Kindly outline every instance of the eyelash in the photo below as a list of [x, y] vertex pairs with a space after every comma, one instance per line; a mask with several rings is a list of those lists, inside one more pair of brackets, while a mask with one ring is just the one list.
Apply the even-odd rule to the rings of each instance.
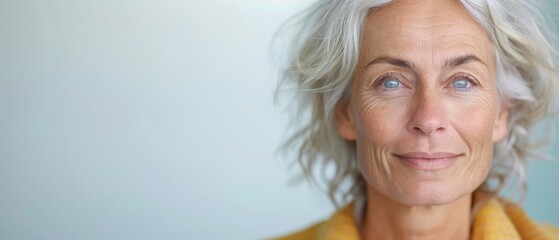
[[462, 73], [458, 73], [460, 74], [456, 74], [450, 78], [452, 79], [450, 83], [451, 84], [458, 80], [467, 80], [468, 82], [471, 86], [469, 86], [463, 89], [454, 88], [455, 91], [464, 92], [470, 91], [474, 90], [475, 87], [479, 86], [479, 82], [472, 76], [470, 74]]
[[398, 89], [398, 88], [391, 89], [387, 88], [385, 88], [382, 86], [385, 82], [387, 80], [392, 79], [397, 80], [400, 84], [404, 85], [400, 79], [402, 78], [393, 73], [386, 73], [378, 78], [376, 82], [374, 84], [376, 88], [380, 88], [384, 91], [394, 91]]
[[[460, 73], [453, 75], [449, 84], [450, 86], [454, 82], [462, 79], [467, 80], [470, 85], [470, 86], [467, 87], [463, 89], [454, 88], [455, 91], [461, 92], [465, 92], [469, 91], [474, 90], [475, 87], [479, 86], [479, 83], [472, 75], [464, 73]], [[383, 90], [381, 91], [393, 91], [398, 90], [398, 88], [390, 89], [391, 88], [386, 88], [382, 86], [385, 82], [387, 80], [392, 79], [396, 80], [401, 84], [405, 86], [400, 79], [401, 77], [396, 74], [392, 73], [386, 73], [378, 78], [376, 82], [374, 84], [376, 88], [379, 88]]]

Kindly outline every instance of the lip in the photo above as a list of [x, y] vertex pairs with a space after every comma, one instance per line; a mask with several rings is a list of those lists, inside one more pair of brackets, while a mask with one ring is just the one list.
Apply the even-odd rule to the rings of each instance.
[[393, 154], [405, 164], [413, 168], [420, 170], [427, 170], [432, 171], [445, 169], [451, 166], [462, 154], [458, 154], [442, 152], [433, 153], [417, 152], [411, 152], [409, 153], [397, 154]]

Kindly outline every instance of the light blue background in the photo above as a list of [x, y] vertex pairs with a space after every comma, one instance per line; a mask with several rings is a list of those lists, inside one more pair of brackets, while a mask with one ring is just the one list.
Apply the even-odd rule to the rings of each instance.
[[[287, 160], [274, 154], [286, 127], [286, 117], [274, 109], [272, 95], [277, 75], [269, 60], [268, 45], [272, 35], [282, 21], [309, 2], [300, 0], [216, 0], [194, 1], [155, 0], [91, 1], [53, 0], [49, 1], [9, 0], [0, 3], [0, 239], [257, 239], [297, 229], [327, 216], [333, 210], [321, 194], [305, 185], [290, 187]], [[534, 218], [559, 224], [559, 162], [532, 163], [529, 173], [531, 187], [525, 207]], [[559, 141], [555, 141], [553, 155], [559, 157]]]

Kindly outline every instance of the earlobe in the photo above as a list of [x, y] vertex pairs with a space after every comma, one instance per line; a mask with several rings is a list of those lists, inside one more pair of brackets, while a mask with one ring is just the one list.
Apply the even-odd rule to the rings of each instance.
[[346, 139], [351, 141], [356, 139], [356, 134], [355, 125], [352, 114], [350, 104], [346, 102], [342, 102], [337, 104], [335, 111], [335, 118], [337, 126], [338, 132], [342, 138]]
[[506, 101], [503, 101], [503, 106], [499, 114], [496, 119], [493, 131], [493, 142], [497, 142], [501, 140], [507, 135], [508, 129], [508, 122], [510, 109], [508, 100], [504, 100]]

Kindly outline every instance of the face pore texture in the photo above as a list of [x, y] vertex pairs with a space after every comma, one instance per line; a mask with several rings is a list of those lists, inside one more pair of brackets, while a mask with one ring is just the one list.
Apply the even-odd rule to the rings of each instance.
[[358, 160], [364, 177], [368, 184], [369, 190], [401, 204], [411, 206], [441, 205], [452, 202], [473, 192], [486, 178], [490, 170], [494, 143], [506, 135], [508, 112], [507, 104], [501, 104], [497, 92], [495, 58], [491, 42], [484, 30], [456, 0], [432, 0], [412, 1], [400, 0], [372, 12], [366, 18], [358, 63], [352, 83], [352, 95], [349, 101], [339, 103], [336, 110], [336, 119], [340, 135], [347, 140], [356, 142]]

